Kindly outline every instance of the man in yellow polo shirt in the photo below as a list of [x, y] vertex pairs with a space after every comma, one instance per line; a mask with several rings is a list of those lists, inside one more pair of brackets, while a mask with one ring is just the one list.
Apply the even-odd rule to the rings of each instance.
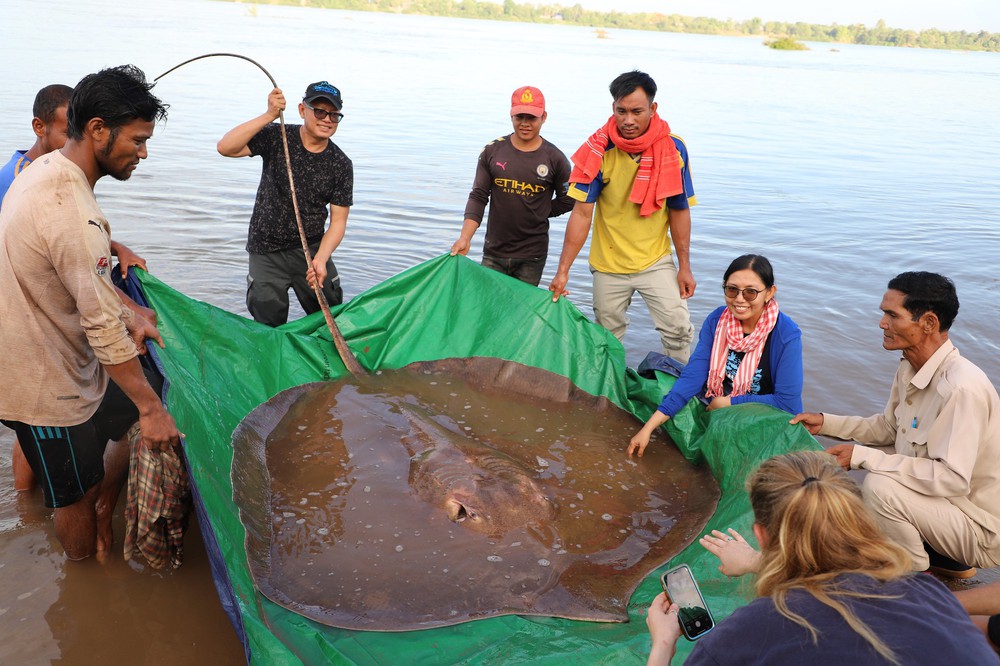
[[610, 84], [614, 115], [573, 154], [569, 193], [577, 201], [570, 216], [557, 272], [550, 285], [554, 301], [566, 292], [569, 270], [586, 241], [593, 221], [594, 233], [590, 250], [590, 265], [594, 280], [594, 309], [597, 322], [622, 340], [628, 325], [627, 310], [633, 294], [638, 292], [646, 303], [660, 337], [664, 354], [687, 363], [694, 334], [686, 302], [697, 286], [690, 268], [690, 206], [696, 203], [685, 144], [656, 113], [656, 84], [649, 75], [635, 70], [621, 75]]

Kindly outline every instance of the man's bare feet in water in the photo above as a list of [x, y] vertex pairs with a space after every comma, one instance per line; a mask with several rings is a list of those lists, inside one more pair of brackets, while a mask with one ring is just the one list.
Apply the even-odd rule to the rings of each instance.
[[103, 497], [100, 497], [96, 504], [97, 533], [95, 559], [99, 562], [105, 562], [111, 551], [114, 541], [112, 523], [114, 505], [110, 505], [105, 501]]
[[65, 552], [67, 559], [74, 561], [84, 560], [95, 554], [97, 526], [96, 521], [96, 504], [100, 486], [96, 485], [88, 489], [83, 498], [76, 502], [67, 506], [55, 508], [53, 512], [53, 522], [56, 534]]
[[129, 470], [129, 454], [132, 446], [137, 446], [141, 438], [138, 424], [134, 424], [123, 438], [109, 442], [104, 454], [105, 475], [95, 507], [96, 513], [97, 536], [95, 556], [97, 560], [103, 562], [111, 552], [114, 541], [112, 527], [112, 518]]

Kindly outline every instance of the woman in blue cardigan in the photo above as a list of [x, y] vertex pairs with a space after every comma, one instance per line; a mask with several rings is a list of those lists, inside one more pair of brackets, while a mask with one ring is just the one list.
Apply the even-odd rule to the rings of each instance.
[[712, 312], [702, 326], [694, 353], [672, 388], [640, 431], [629, 441], [628, 456], [636, 453], [641, 457], [653, 432], [681, 409], [692, 397], [702, 394], [711, 399], [707, 410], [754, 402], [768, 404], [794, 415], [802, 411], [803, 366], [802, 361], [801, 331], [791, 318], [780, 312], [776, 301], [773, 270], [769, 261], [761, 255], [747, 254], [735, 259], [724, 274], [723, 287], [726, 304]]

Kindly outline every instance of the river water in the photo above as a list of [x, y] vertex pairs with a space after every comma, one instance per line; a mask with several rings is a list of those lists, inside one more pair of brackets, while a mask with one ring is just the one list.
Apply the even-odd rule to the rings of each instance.
[[[592, 29], [183, 0], [167, 2], [49, 1], [6, 0], [0, 7], [0, 48], [5, 94], [0, 97], [0, 148], [6, 152], [31, 145], [30, 106], [37, 88], [56, 81], [72, 85], [88, 72], [129, 61], [155, 77], [188, 57], [214, 52], [236, 52], [261, 62], [294, 101], [309, 82], [327, 78], [344, 92], [346, 117], [334, 139], [355, 162], [355, 198], [344, 243], [335, 255], [347, 299], [421, 261], [446, 252], [458, 234], [478, 152], [490, 140], [509, 132], [508, 97], [516, 86], [534, 84], [545, 92], [550, 117], [542, 133], [569, 154], [610, 114], [607, 84], [620, 72], [639, 67], [657, 78], [661, 113], [688, 143], [699, 204], [693, 211], [692, 262], [699, 287], [690, 304], [695, 325], [723, 301], [718, 287], [729, 260], [748, 251], [766, 254], [775, 266], [779, 302], [804, 330], [806, 409], [870, 414], [882, 409], [898, 357], [881, 349], [878, 305], [888, 279], [902, 270], [935, 270], [955, 279], [963, 306], [951, 337], [996, 382], [1000, 381], [996, 256], [1000, 243], [1000, 138], [991, 119], [1000, 105], [1000, 55], [816, 44], [808, 52], [772, 52], [756, 39], [611, 31], [602, 39]], [[54, 541], [38, 493], [19, 497], [11, 490], [8, 430], [0, 440], [0, 663], [91, 663], [142, 660], [148, 663], [238, 663], [242, 652], [215, 598], [196, 532], [191, 536], [186, 565], [175, 574], [135, 573], [122, 563], [67, 565]], [[149, 145], [150, 156], [126, 184], [104, 178], [96, 190], [117, 238], [147, 258], [151, 271], [177, 289], [225, 309], [245, 315], [246, 231], [260, 169], [259, 161], [222, 159], [214, 144], [229, 128], [263, 111], [270, 84], [261, 72], [241, 59], [214, 58], [189, 65], [162, 79], [155, 90], [172, 108]], [[636, 298], [625, 346], [632, 366], [659, 343], [643, 304]], [[586, 249], [570, 274], [571, 301], [592, 317]], [[543, 287], [551, 277], [562, 245], [565, 217], [556, 221]], [[483, 233], [478, 233], [470, 257], [480, 259]]]

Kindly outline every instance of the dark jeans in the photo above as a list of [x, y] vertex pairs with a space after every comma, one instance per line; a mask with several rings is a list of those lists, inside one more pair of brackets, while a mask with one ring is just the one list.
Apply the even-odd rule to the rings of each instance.
[[539, 285], [547, 257], [535, 258], [506, 258], [484, 255], [481, 265], [535, 286]]
[[[306, 280], [307, 265], [301, 247], [262, 254], [250, 254], [246, 302], [249, 311], [256, 321], [271, 326], [278, 326], [287, 322], [289, 306], [289, 287], [293, 290], [304, 311], [309, 314], [319, 311], [320, 307], [313, 289]], [[343, 300], [340, 278], [333, 261], [329, 260], [327, 264], [327, 276], [322, 287], [329, 306], [339, 305]], [[310, 252], [314, 255], [319, 247], [317, 242], [310, 247]]]

